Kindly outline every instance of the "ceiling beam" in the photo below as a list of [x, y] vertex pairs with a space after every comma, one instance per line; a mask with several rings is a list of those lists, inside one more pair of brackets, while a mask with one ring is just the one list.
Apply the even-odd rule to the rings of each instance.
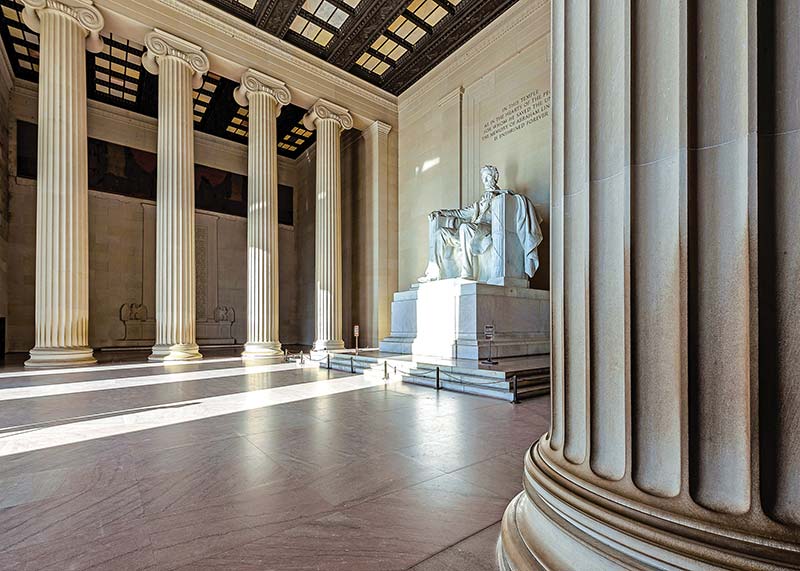
[[458, 48], [465, 43], [503, 12], [519, 0], [464, 0], [458, 7], [455, 17], [449, 17], [436, 26], [435, 33], [423, 38], [417, 43], [413, 58], [400, 58], [397, 66], [383, 84], [384, 89], [396, 94], [402, 92]]
[[304, 0], [267, 0], [265, 9], [256, 24], [260, 28], [269, 33], [283, 39], [284, 36], [294, 18], [300, 10]]
[[409, 10], [405, 10], [402, 14], [404, 17], [422, 29], [428, 34], [433, 34], [433, 27], [426, 22], [415, 14]]
[[340, 39], [328, 58], [329, 62], [344, 69], [349, 69], [355, 62], [377, 38], [406, 8], [409, 0], [362, 0], [362, 4], [369, 3], [354, 19], [353, 25], [349, 29]]

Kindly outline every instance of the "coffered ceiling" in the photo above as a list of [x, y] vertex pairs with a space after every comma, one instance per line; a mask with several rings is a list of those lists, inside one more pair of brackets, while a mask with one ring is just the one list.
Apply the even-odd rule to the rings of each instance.
[[[205, 0], [210, 4], [250, 23], [394, 94], [399, 94], [518, 0]], [[144, 71], [141, 62], [144, 47], [136, 42], [110, 34], [103, 34], [104, 48], [99, 54], [87, 53], [87, 94], [89, 98], [152, 117], [157, 117], [158, 78]], [[241, 143], [247, 143], [248, 110], [238, 105], [232, 97], [237, 81], [208, 72], [202, 86], [194, 91], [194, 116], [196, 130]], [[22, 0], [0, 0], [0, 36], [17, 77], [37, 82], [39, 69], [39, 37], [22, 23]], [[315, 134], [303, 128], [301, 120], [306, 110], [291, 104], [283, 109], [278, 121], [278, 153], [295, 159], [315, 141]]]
[[207, 2], [307, 51], [396, 95], [402, 92], [518, 0], [206, 0]]

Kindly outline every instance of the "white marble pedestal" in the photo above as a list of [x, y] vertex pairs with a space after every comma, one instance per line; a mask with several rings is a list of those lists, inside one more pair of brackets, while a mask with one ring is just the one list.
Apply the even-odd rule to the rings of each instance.
[[382, 352], [463, 359], [482, 359], [489, 356], [489, 342], [484, 339], [484, 325], [495, 325], [495, 336], [492, 346], [492, 357], [507, 357], [548, 354], [550, 350], [549, 327], [549, 291], [493, 285], [458, 278], [413, 285], [410, 290], [396, 293], [392, 304], [391, 335], [379, 343]]

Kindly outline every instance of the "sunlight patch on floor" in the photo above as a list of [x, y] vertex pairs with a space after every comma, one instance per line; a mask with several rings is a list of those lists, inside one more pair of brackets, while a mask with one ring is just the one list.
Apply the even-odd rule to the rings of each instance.
[[361, 375], [357, 375], [234, 394], [183, 401], [130, 412], [119, 411], [123, 414], [105, 413], [101, 417], [42, 427], [19, 427], [0, 434], [0, 456], [22, 453], [167, 426], [282, 404], [369, 388], [385, 384], [384, 379], [368, 379]]

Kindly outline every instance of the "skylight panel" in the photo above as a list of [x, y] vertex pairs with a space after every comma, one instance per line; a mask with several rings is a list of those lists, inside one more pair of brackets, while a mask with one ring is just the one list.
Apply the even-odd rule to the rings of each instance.
[[[333, 38], [339, 31], [351, 14], [340, 2], [334, 2], [327, 0], [305, 0], [300, 12], [296, 15], [290, 26], [292, 31], [314, 42], [322, 47], [327, 47]], [[357, 7], [361, 0], [346, 0], [345, 4], [351, 8]]]
[[248, 136], [249, 124], [249, 112], [248, 108], [240, 106], [232, 118], [229, 124], [226, 128], [226, 131], [239, 137], [245, 138]]
[[357, 65], [377, 75], [381, 76], [390, 69], [424, 37], [430, 33], [435, 33], [435, 27], [448, 15], [452, 8], [446, 9], [445, 5], [454, 6], [459, 4], [461, 0], [411, 0], [402, 14], [395, 18], [387, 28], [359, 58], [356, 62]]
[[22, 22], [21, 13], [24, 7], [19, 1], [11, 0], [0, 0], [0, 6], [2, 10], [4, 25], [10, 39], [13, 52], [8, 54], [18, 69], [36, 74], [39, 70], [39, 35], [30, 31]]
[[145, 47], [135, 42], [115, 38], [112, 33], [108, 38], [104, 38], [103, 50], [95, 56], [94, 89], [96, 93], [119, 100], [130, 105], [136, 104], [139, 96], [139, 81], [142, 73], [141, 58]]
[[204, 81], [200, 88], [194, 91], [194, 120], [197, 124], [202, 121], [210, 106], [211, 101], [219, 84], [220, 76], [210, 72], [204, 75]]

